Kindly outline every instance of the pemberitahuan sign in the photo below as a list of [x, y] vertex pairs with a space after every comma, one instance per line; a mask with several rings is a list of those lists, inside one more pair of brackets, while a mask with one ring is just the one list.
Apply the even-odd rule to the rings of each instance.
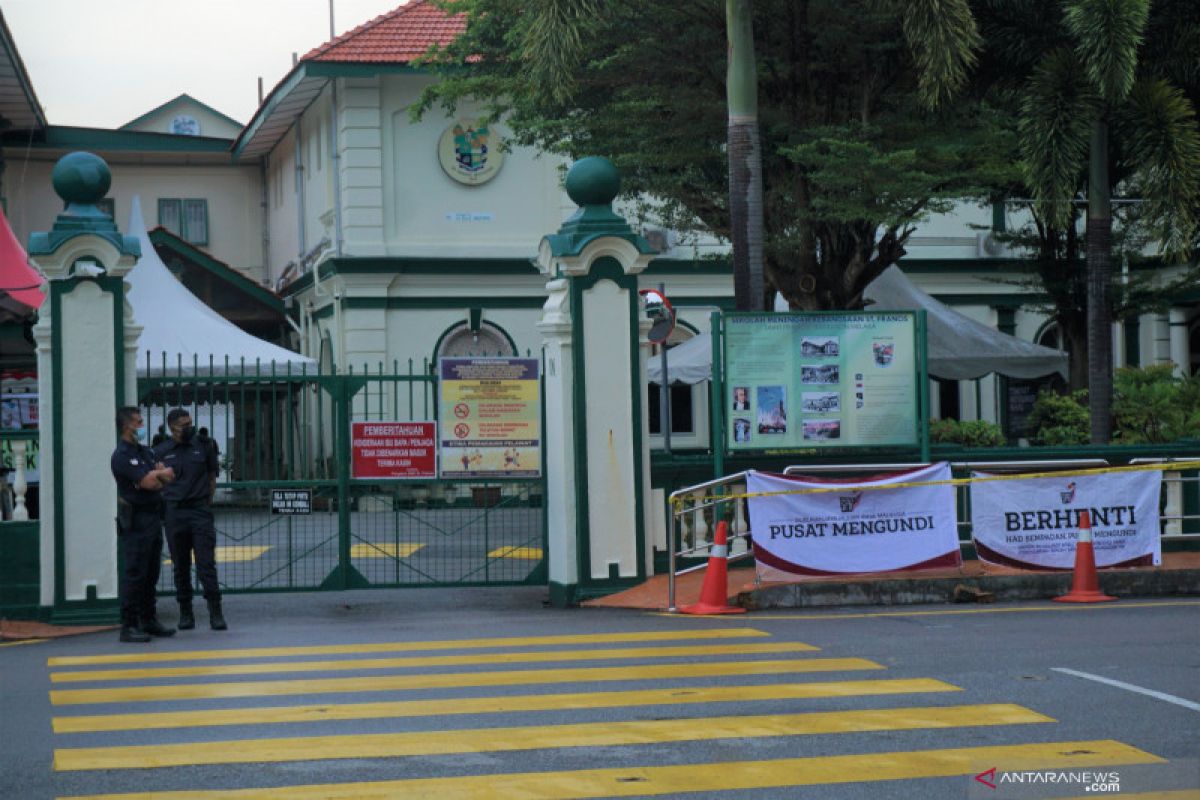
[[356, 479], [427, 479], [436, 477], [436, 423], [431, 421], [407, 422], [352, 422], [352, 477]]

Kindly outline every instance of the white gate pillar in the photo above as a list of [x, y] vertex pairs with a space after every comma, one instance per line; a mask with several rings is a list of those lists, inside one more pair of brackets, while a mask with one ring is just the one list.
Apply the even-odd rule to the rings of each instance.
[[115, 412], [118, 406], [136, 404], [136, 367], [132, 354], [141, 328], [134, 325], [122, 278], [141, 256], [138, 239], [121, 235], [111, 217], [96, 206], [110, 188], [111, 175], [104, 161], [91, 153], [75, 152], [61, 158], [52, 172], [53, 187], [67, 205], [50, 232], [30, 234], [28, 255], [47, 278], [47, 296], [33, 332], [37, 343], [42, 481], [40, 499], [41, 605], [51, 607], [50, 619], [63, 623], [107, 622], [116, 621], [118, 589], [115, 488], [108, 463], [116, 441]]
[[647, 539], [649, 452], [645, 423], [646, 387], [641, 354], [648, 325], [638, 292], [638, 276], [656, 253], [610, 206], [619, 191], [619, 173], [608, 159], [593, 157], [576, 162], [567, 175], [566, 192], [580, 208], [556, 233], [542, 238], [537, 265], [550, 280], [541, 323], [545, 351], [547, 512], [549, 532], [549, 577], [551, 602], [557, 606], [571, 605], [587, 595], [601, 594], [647, 577], [652, 548]]

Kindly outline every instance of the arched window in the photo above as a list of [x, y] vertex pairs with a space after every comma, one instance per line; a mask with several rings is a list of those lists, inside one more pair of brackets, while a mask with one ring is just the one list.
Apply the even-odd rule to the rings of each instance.
[[488, 322], [482, 322], [477, 330], [472, 330], [465, 322], [446, 332], [437, 347], [435, 358], [450, 357], [513, 357], [518, 355], [513, 342], [501, 328]]
[[1066, 344], [1061, 325], [1056, 322], [1050, 322], [1043, 326], [1036, 336], [1036, 343], [1043, 346], [1058, 350], [1066, 350]]

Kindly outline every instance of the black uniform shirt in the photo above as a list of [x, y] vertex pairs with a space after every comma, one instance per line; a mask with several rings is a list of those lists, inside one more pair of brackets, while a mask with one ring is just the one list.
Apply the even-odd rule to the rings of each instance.
[[154, 469], [156, 459], [153, 451], [144, 444], [120, 440], [111, 458], [110, 465], [113, 476], [116, 480], [119, 497], [135, 506], [154, 506], [160, 503], [160, 492], [141, 489], [137, 486], [143, 478]]
[[212, 477], [218, 473], [219, 465], [215, 447], [197, 437], [193, 437], [191, 441], [185, 444], [171, 438], [161, 443], [154, 451], [157, 458], [166, 466], [175, 469], [176, 479], [164, 488], [162, 494], [168, 502], [176, 503], [207, 499], [210, 493], [210, 482]]

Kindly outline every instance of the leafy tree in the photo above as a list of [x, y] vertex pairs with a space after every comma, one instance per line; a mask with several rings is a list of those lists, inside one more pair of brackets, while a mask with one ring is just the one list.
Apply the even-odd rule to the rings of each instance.
[[[1158, 242], [1164, 255], [1186, 257], [1194, 246], [1200, 204], [1200, 136], [1189, 94], [1168, 80], [1180, 75], [1194, 96], [1198, 76], [1192, 47], [1190, 64], [1176, 30], [1196, 30], [1196, 21], [1177, 0], [1164, 0], [1161, 16], [1151, 20], [1149, 0], [1064, 0], [1058, 4], [1023, 0], [979, 0], [978, 9], [995, 70], [981, 69], [981, 80], [993, 80], [993, 99], [1019, 109], [1018, 128], [1025, 182], [1034, 196], [1040, 271], [1074, 356], [1086, 351], [1091, 441], [1108, 442], [1112, 418], [1112, 323], [1115, 315], [1137, 313], [1164, 293], [1149, 279], [1114, 288], [1112, 264], [1114, 251], [1113, 199], [1138, 200], [1125, 214], [1119, 236], [1129, 237], [1130, 249], [1147, 240]], [[1085, 238], [1081, 244], [1076, 233], [1079, 194], [1087, 194]], [[1080, 275], [1078, 256], [1081, 245], [1086, 253], [1085, 272]], [[1080, 385], [1076, 358], [1072, 384]], [[1174, 29], [1163, 23], [1168, 19], [1180, 24]], [[1018, 81], [1000, 76], [1001, 69]]]
[[[764, 253], [766, 280], [799, 309], [855, 307], [866, 284], [900, 257], [917, 222], [991, 183], [980, 172], [1005, 171], [986, 107], [948, 108], [943, 101], [965, 82], [978, 39], [966, 0], [761, 0], [753, 5], [759, 126], [763, 167]], [[467, 32], [431, 60], [443, 69], [442, 79], [424, 93], [416, 114], [439, 102], [451, 107], [468, 98], [485, 99], [490, 116], [504, 116], [517, 142], [572, 157], [606, 154], [621, 168], [625, 194], [646, 204], [640, 211], [678, 230], [731, 237], [732, 221], [726, 132], [728, 111], [722, 54], [728, 28], [721, 0], [701, 0], [681, 4], [618, 0], [586, 0], [587, 12], [573, 13], [565, 0], [448, 0], [446, 8], [468, 14]]]

